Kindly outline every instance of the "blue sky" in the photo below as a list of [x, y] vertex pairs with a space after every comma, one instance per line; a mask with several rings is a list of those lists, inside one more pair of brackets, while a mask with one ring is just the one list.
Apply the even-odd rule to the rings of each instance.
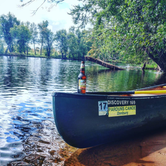
[[74, 25], [71, 16], [66, 13], [70, 11], [69, 9], [73, 7], [72, 6], [77, 4], [79, 3], [78, 0], [66, 0], [60, 4], [55, 6], [49, 11], [48, 10], [49, 6], [50, 8], [50, 4], [46, 3], [40, 8], [36, 14], [32, 16], [32, 14], [33, 10], [37, 9], [38, 5], [39, 7], [42, 1], [41, 0], [37, 0], [31, 4], [22, 8], [19, 7], [19, 4], [20, 5], [24, 2], [26, 2], [29, 0], [23, 0], [23, 2], [19, 1], [21, 0], [0, 0], [1, 3], [0, 8], [0, 15], [4, 14], [8, 14], [10, 12], [15, 15], [18, 19], [19, 20], [25, 22], [27, 21], [36, 23], [36, 24], [40, 23], [45, 20], [48, 20], [49, 22], [49, 28], [54, 32], [56, 32], [58, 30], [64, 29], [68, 30], [70, 27]]

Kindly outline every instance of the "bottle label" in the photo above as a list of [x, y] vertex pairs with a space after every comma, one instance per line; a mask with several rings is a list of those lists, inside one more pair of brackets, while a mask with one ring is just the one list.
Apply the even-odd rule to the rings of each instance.
[[79, 82], [79, 89], [81, 90], [85, 90], [86, 88], [86, 80], [80, 79]]
[[79, 68], [84, 69], [85, 68], [85, 64], [81, 64], [81, 67]]

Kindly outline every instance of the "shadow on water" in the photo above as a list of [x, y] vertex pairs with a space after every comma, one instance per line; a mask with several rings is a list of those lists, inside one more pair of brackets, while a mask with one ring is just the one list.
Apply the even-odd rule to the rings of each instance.
[[162, 73], [162, 74], [154, 83], [155, 85], [162, 84], [166, 83], [166, 73]]

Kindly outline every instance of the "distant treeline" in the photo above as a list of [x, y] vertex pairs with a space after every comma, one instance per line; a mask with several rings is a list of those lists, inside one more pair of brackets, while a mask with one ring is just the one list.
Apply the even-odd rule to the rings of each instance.
[[0, 54], [8, 54], [6, 53], [13, 54], [17, 54], [17, 53], [22, 55], [26, 54], [27, 55], [38, 55], [42, 56], [42, 55], [50, 57], [51, 56], [64, 59], [68, 58], [71, 59], [80, 59], [84, 58], [84, 57], [90, 49], [92, 44], [88, 39], [90, 34], [90, 32], [85, 30], [81, 31], [80, 29], [76, 29], [75, 27], [71, 27], [68, 33], [65, 29], [57, 31], [55, 34], [48, 28], [49, 24], [47, 20], [42, 22], [38, 24], [27, 22], [22, 22], [18, 20], [15, 16], [10, 13], [6, 14], [8, 15], [4, 15], [0, 16]]

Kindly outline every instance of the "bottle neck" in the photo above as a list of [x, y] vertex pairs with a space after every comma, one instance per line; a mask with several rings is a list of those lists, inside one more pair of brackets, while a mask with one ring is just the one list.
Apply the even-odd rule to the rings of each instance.
[[84, 61], [81, 62], [80, 71], [81, 73], [85, 74], [85, 66]]

